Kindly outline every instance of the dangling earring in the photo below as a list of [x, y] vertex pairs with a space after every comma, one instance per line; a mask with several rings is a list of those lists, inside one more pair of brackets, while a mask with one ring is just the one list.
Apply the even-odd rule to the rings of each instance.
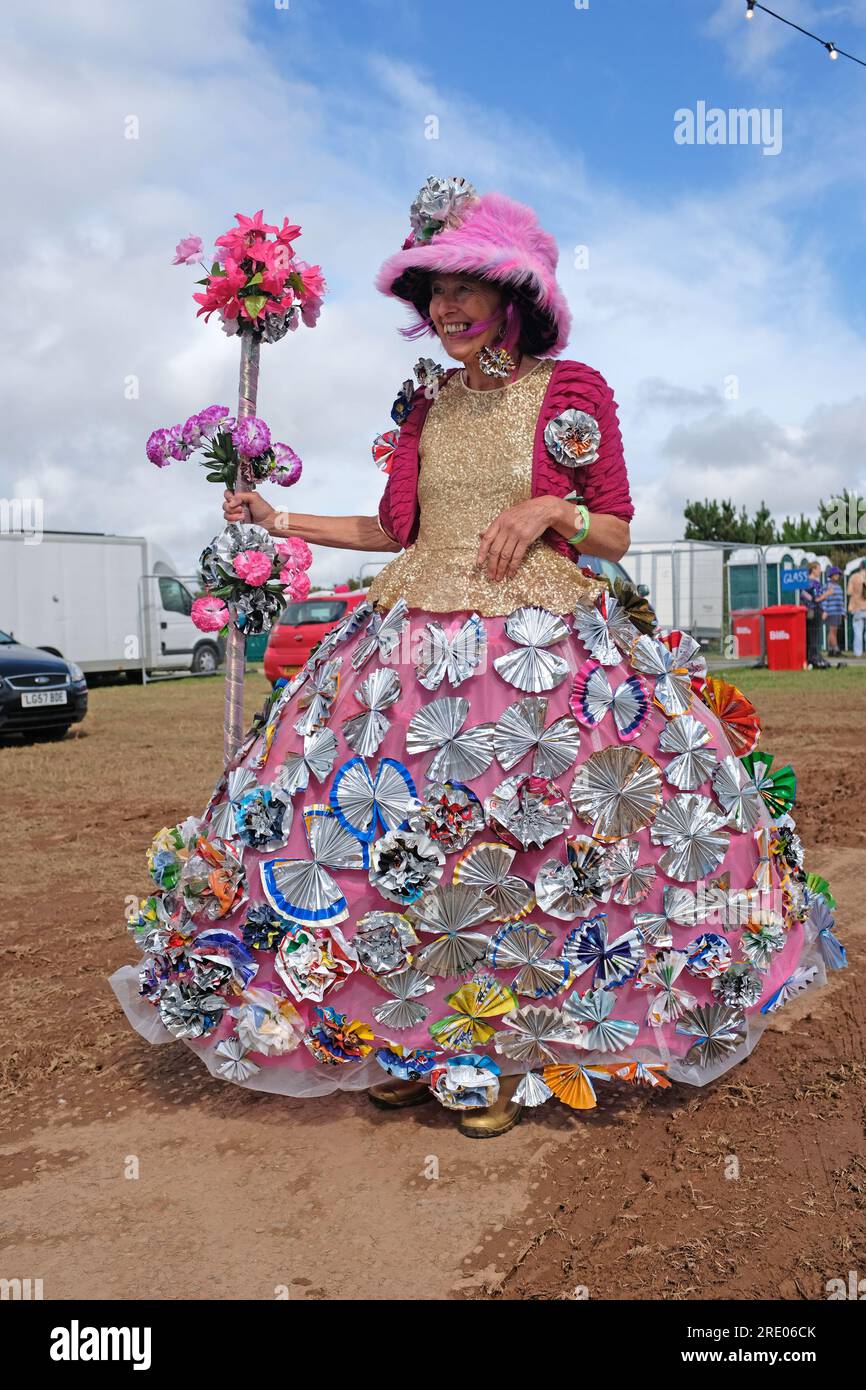
[[506, 349], [501, 347], [495, 349], [485, 346], [478, 353], [478, 363], [481, 371], [488, 376], [506, 378], [515, 370], [516, 365], [513, 359]]

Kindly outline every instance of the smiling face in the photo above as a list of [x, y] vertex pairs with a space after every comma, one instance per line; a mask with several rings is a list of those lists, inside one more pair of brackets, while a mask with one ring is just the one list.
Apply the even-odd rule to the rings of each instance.
[[482, 280], [454, 274], [437, 274], [431, 279], [429, 314], [442, 344], [448, 354], [457, 361], [465, 364], [477, 354], [482, 347], [494, 344], [502, 325], [499, 319], [482, 332], [465, 336], [461, 330], [466, 330], [474, 323], [484, 322], [493, 317], [502, 306], [502, 295], [495, 287]]

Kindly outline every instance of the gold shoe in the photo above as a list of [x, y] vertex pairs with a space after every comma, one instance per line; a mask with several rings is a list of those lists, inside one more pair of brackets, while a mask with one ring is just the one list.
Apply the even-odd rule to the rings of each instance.
[[403, 1108], [424, 1103], [434, 1098], [426, 1082], [414, 1081], [406, 1081], [392, 1079], [369, 1087], [366, 1094], [373, 1105], [385, 1109]]
[[502, 1078], [497, 1099], [491, 1106], [474, 1110], [460, 1112], [458, 1127], [461, 1133], [473, 1139], [485, 1139], [499, 1136], [506, 1133], [520, 1122], [524, 1106], [513, 1101], [512, 1096], [520, 1080], [519, 1074]]

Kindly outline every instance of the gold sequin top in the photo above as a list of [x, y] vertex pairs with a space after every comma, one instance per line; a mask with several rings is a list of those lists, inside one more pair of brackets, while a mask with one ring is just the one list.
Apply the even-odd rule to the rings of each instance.
[[536, 425], [554, 363], [547, 358], [515, 382], [495, 389], [475, 390], [466, 386], [460, 371], [449, 378], [427, 414], [419, 444], [419, 529], [417, 539], [383, 568], [369, 586], [368, 597], [385, 609], [402, 596], [410, 606], [434, 612], [474, 611], [484, 616], [504, 616], [523, 604], [536, 604], [557, 613], [569, 612], [581, 596], [595, 597], [604, 588], [580, 574], [577, 564], [539, 538], [529, 546], [515, 576], [496, 582], [474, 566], [481, 534], [502, 510], [532, 496], [532, 463]]

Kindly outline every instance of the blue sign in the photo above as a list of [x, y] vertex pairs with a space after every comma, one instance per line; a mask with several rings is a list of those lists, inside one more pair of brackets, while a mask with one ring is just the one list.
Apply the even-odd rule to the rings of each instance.
[[805, 588], [808, 581], [808, 570], [805, 568], [783, 568], [780, 572], [781, 589], [784, 591]]

